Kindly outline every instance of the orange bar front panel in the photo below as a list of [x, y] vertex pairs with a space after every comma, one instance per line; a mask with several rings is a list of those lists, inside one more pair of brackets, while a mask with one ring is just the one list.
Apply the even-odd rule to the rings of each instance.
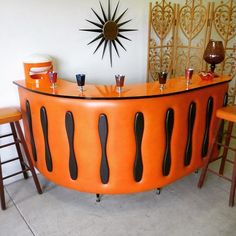
[[[206, 159], [216, 125], [215, 113], [218, 108], [226, 104], [229, 78], [224, 78], [221, 82], [188, 90], [170, 93], [147, 96], [134, 95], [121, 98], [109, 96], [89, 98], [79, 95], [66, 96], [59, 93], [67, 93], [63, 87], [55, 93], [30, 88], [19, 82], [15, 82], [19, 87], [19, 93], [27, 144], [31, 152], [34, 163], [39, 172], [49, 180], [59, 185], [80, 191], [104, 194], [118, 194], [139, 192], [163, 187], [185, 176], [202, 167]], [[142, 88], [147, 88], [148, 85], [144, 84]], [[76, 88], [75, 84], [71, 83]]]

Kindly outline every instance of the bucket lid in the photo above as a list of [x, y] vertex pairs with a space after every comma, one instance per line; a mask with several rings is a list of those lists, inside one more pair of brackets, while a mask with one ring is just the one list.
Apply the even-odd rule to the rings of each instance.
[[53, 59], [49, 56], [44, 54], [31, 54], [31, 55], [25, 58], [23, 62], [24, 63], [42, 63], [51, 62], [52, 60]]

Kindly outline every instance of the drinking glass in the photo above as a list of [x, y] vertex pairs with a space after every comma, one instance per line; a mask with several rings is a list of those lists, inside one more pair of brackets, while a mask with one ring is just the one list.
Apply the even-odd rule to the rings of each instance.
[[124, 85], [125, 76], [123, 75], [115, 75], [116, 85], [118, 94], [119, 93], [123, 92], [122, 91], [122, 88]]
[[79, 87], [81, 92], [85, 91], [84, 87], [85, 85], [85, 74], [76, 74], [76, 78], [77, 84]]
[[165, 88], [166, 81], [167, 79], [168, 73], [164, 71], [158, 73], [158, 78], [160, 86], [160, 90], [164, 90]]
[[49, 71], [48, 74], [51, 85], [50, 88], [54, 89], [55, 87], [56, 89], [57, 76], [57, 72], [53, 71]]
[[185, 77], [187, 85], [191, 84], [191, 80], [193, 75], [194, 70], [192, 68], [188, 68], [186, 69], [185, 70]]

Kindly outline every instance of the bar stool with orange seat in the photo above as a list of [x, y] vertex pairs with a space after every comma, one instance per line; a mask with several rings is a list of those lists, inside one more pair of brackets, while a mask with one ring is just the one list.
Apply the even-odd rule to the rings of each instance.
[[[18, 157], [2, 162], [0, 156], [0, 190], [1, 206], [2, 210], [6, 209], [4, 190], [4, 186], [3, 182], [4, 180], [22, 173], [25, 179], [27, 179], [28, 175], [27, 171], [31, 171], [35, 185], [39, 194], [42, 194], [41, 186], [40, 185], [36, 174], [34, 168], [32, 161], [31, 162], [29, 151], [27, 147], [21, 127], [19, 121], [21, 120], [22, 116], [20, 111], [16, 108], [12, 107], [7, 107], [9, 108], [0, 108], [0, 125], [10, 123], [11, 133], [4, 135], [0, 136], [0, 138], [4, 138], [12, 136], [14, 141], [0, 146], [0, 149], [15, 145], [18, 156]], [[2, 165], [15, 161], [15, 160], [19, 160], [20, 162], [21, 168], [22, 170], [16, 173], [11, 174], [11, 175], [3, 177], [2, 172]], [[23, 149], [28, 163], [28, 164], [25, 162], [21, 151], [21, 145]]]
[[[210, 154], [206, 164], [203, 169], [198, 183], [198, 187], [201, 188], [205, 179], [206, 175], [206, 172], [209, 171], [231, 182], [231, 185], [229, 201], [229, 206], [233, 207], [234, 205], [234, 201], [236, 185], [236, 148], [233, 148], [229, 146], [231, 138], [236, 138], [236, 137], [232, 135], [233, 126], [236, 121], [236, 106], [226, 106], [228, 107], [224, 107], [217, 110], [216, 115], [219, 118], [218, 127], [216, 130], [216, 132], [213, 143], [210, 150]], [[224, 172], [225, 166], [226, 161], [232, 164], [233, 164], [233, 169], [232, 178], [228, 178], [227, 176], [224, 176]], [[219, 159], [221, 159], [220, 170], [219, 168], [219, 173], [213, 170], [208, 167], [210, 163], [211, 162]], [[223, 121], [227, 121], [229, 122], [227, 131], [223, 140], [223, 137], [222, 132], [221, 125]], [[223, 147], [223, 151], [222, 155], [217, 158], [214, 157], [214, 150], [216, 150], [217, 146], [221, 146]], [[235, 152], [234, 161], [227, 159], [228, 150], [231, 150]]]

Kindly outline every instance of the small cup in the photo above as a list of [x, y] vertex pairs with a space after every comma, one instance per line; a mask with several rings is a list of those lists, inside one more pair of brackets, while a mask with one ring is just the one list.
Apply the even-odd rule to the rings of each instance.
[[84, 91], [85, 81], [85, 74], [76, 74], [76, 78], [77, 84], [80, 88], [80, 91], [83, 92]]
[[116, 84], [117, 90], [117, 92], [121, 93], [122, 92], [122, 88], [124, 85], [125, 76], [123, 75], [115, 75]]
[[57, 76], [57, 72], [53, 71], [49, 71], [48, 74], [51, 85], [50, 88], [54, 88], [52, 89], [56, 88]]
[[164, 90], [168, 75], [168, 73], [164, 71], [158, 73], [158, 78], [160, 86], [160, 90]]
[[191, 84], [191, 80], [193, 75], [194, 70], [192, 68], [188, 68], [186, 69], [185, 70], [185, 77], [187, 85]]

